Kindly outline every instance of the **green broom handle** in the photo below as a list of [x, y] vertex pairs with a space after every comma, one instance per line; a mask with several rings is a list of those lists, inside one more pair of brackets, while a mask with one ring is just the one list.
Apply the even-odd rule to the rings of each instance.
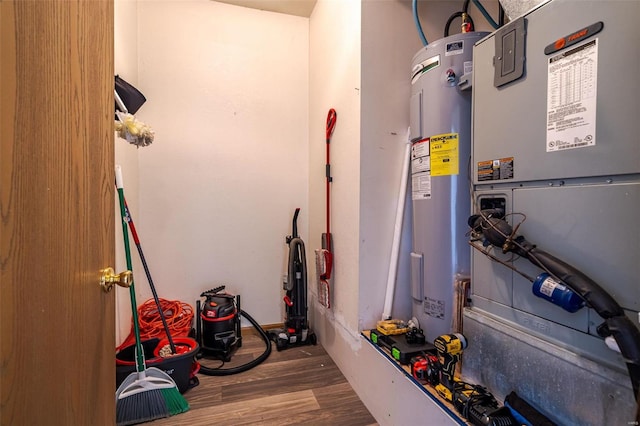
[[[123, 237], [127, 269], [133, 272], [128, 232], [127, 217], [126, 213], [122, 174], [121, 167], [116, 164], [116, 183], [122, 220]], [[144, 354], [142, 346], [138, 321], [137, 306], [135, 295], [135, 291], [133, 279], [130, 287], [129, 287], [136, 345], [136, 363], [137, 371], [141, 372], [145, 370]]]

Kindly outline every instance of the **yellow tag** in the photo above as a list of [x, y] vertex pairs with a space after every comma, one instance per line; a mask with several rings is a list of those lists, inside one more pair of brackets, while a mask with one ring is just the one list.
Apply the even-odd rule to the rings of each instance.
[[458, 145], [459, 139], [457, 133], [450, 133], [433, 136], [430, 139], [430, 150], [431, 176], [438, 176], [455, 175], [459, 174], [459, 156]]

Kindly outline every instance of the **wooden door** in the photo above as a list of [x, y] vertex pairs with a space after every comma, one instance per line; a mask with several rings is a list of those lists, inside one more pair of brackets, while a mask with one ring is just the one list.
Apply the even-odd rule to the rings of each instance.
[[107, 295], [99, 287], [100, 269], [114, 265], [113, 84], [113, 0], [15, 1], [0, 0], [0, 219], [1, 223], [0, 274], [0, 425], [112, 425], [115, 419], [114, 310], [114, 291]]

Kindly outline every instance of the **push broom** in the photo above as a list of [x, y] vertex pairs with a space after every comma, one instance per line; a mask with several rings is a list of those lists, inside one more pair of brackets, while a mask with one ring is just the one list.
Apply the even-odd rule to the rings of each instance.
[[[131, 302], [136, 346], [136, 371], [125, 378], [116, 391], [116, 425], [127, 425], [145, 422], [174, 415], [187, 411], [189, 407], [188, 403], [180, 393], [175, 383], [171, 377], [160, 369], [153, 367], [146, 368], [138, 321], [137, 306], [133, 281], [129, 289]], [[132, 271], [132, 265], [127, 226], [127, 221], [122, 174], [120, 166], [116, 166], [116, 183], [122, 220], [123, 237], [127, 268]]]

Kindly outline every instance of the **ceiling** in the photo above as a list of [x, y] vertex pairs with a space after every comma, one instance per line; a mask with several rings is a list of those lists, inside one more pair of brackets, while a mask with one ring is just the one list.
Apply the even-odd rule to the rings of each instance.
[[229, 4], [251, 8], [268, 11], [281, 13], [305, 17], [310, 17], [317, 0], [215, 0], [220, 2]]

